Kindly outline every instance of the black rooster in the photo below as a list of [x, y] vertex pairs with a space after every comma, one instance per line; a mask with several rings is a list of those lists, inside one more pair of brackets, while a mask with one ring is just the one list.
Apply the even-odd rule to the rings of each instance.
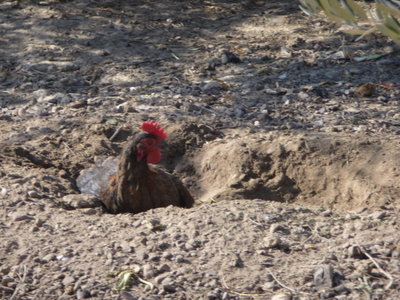
[[[136, 213], [159, 207], [163, 207], [171, 205], [188, 208], [192, 207], [194, 200], [189, 192], [178, 178], [154, 166], [148, 165], [159, 163], [161, 156], [159, 146], [167, 136], [164, 130], [154, 121], [142, 122], [141, 128], [144, 132], [137, 135], [132, 140], [128, 142], [119, 158], [118, 169], [113, 176], [103, 175], [103, 179], [106, 176], [106, 183], [94, 183], [100, 187], [100, 199], [110, 213], [120, 213], [127, 212]], [[78, 177], [78, 184], [83, 193], [85, 189], [85, 183], [81, 183]], [[103, 172], [106, 174], [107, 170]]]

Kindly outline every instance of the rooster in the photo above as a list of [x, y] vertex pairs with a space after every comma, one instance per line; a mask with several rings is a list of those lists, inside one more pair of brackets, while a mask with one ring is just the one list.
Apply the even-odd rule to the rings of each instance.
[[[189, 192], [178, 178], [158, 168], [148, 164], [155, 164], [159, 162], [161, 158], [159, 146], [167, 136], [166, 132], [155, 121], [147, 121], [142, 123], [141, 128], [142, 132], [128, 142], [119, 158], [118, 168], [115, 174], [111, 176], [107, 175], [107, 169], [101, 176], [107, 178], [106, 183], [96, 183], [99, 188], [100, 199], [110, 213], [121, 213], [125, 212], [136, 213], [142, 212], [153, 208], [162, 207], [171, 205], [188, 208], [192, 207], [194, 201]], [[83, 179], [78, 178], [78, 182], [81, 192], [85, 191], [85, 183]]]

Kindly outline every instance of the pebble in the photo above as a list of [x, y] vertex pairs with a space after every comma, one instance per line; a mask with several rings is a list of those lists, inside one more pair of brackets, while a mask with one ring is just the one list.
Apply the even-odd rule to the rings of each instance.
[[154, 265], [147, 264], [142, 267], [143, 276], [145, 279], [149, 279], [154, 277], [155, 276], [157, 271], [153, 266]]
[[48, 263], [48, 262], [56, 260], [56, 255], [54, 254], [50, 254], [52, 253], [48, 254], [41, 259], [41, 262], [44, 263]]
[[218, 93], [221, 89], [222, 88], [221, 85], [218, 81], [208, 81], [203, 84], [202, 90], [206, 92], [209, 92]]
[[271, 298], [271, 300], [292, 300], [292, 296], [287, 294], [275, 294], [277, 295], [273, 295]]
[[64, 286], [73, 285], [75, 282], [75, 278], [71, 276], [67, 275], [62, 281], [62, 283]]
[[78, 299], [84, 299], [91, 298], [91, 292], [86, 289], [79, 289], [76, 293], [77, 300]]
[[42, 194], [41, 196], [37, 191], [28, 191], [27, 196], [31, 198], [35, 198], [38, 199], [42, 198]]
[[38, 103], [43, 103], [62, 104], [67, 104], [73, 101], [73, 99], [70, 95], [61, 93], [57, 93], [52, 95], [41, 97], [37, 99]]
[[18, 212], [18, 211], [11, 214], [10, 217], [12, 221], [24, 221], [28, 220], [29, 221], [34, 220], [34, 217], [30, 215], [26, 214], [22, 212]]
[[123, 298], [121, 299], [128, 300], [138, 300], [138, 298], [130, 293], [126, 291], [122, 291], [121, 290], [120, 295]]
[[241, 61], [241, 59], [233, 53], [228, 51], [224, 51], [221, 57], [221, 64], [236, 63], [234, 64], [242, 62]]
[[332, 288], [334, 285], [334, 276], [333, 269], [332, 265], [328, 264], [327, 265], [323, 265], [319, 267], [318, 267], [314, 273], [314, 282], [316, 286], [321, 287], [325, 287]]
[[176, 287], [170, 284], [164, 284], [162, 287], [163, 290], [169, 293], [175, 293], [176, 291]]
[[95, 215], [102, 212], [100, 211], [102, 210], [98, 210], [94, 208], [85, 208], [81, 210], [82, 213], [86, 215]]
[[4, 197], [5, 196], [7, 195], [7, 189], [5, 188], [0, 188], [0, 196]]
[[348, 256], [352, 258], [360, 259], [364, 259], [368, 258], [366, 256], [360, 248], [360, 247], [356, 245], [353, 245], [348, 248]]
[[272, 233], [279, 232], [287, 234], [289, 233], [289, 231], [286, 226], [281, 224], [275, 224], [277, 223], [270, 225], [270, 229], [269, 232]]
[[275, 283], [273, 282], [267, 282], [263, 284], [262, 288], [265, 292], [266, 291], [276, 290], [277, 287]]
[[387, 215], [388, 214], [384, 211], [377, 211], [373, 213], [368, 216], [371, 220], [383, 220]]

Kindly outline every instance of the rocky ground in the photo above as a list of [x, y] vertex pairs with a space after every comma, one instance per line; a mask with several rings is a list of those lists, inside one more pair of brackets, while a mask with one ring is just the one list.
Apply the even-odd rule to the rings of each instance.
[[[3, 299], [189, 299], [399, 299], [400, 253], [399, 215], [400, 183], [400, 55], [395, 45], [380, 35], [369, 35], [359, 41], [340, 32], [338, 25], [327, 22], [324, 18], [309, 18], [299, 10], [297, 1], [163, 1], [50, 0], [46, 1], [4, 1], [0, 3], [0, 194], [0, 294]], [[116, 156], [128, 138], [138, 132], [139, 124], [148, 119], [157, 120], [170, 135], [161, 166], [180, 177], [197, 200], [193, 209], [165, 208], [138, 214], [112, 215], [105, 213], [94, 196], [79, 194], [76, 183], [80, 171], [106, 156]], [[130, 279], [126, 286], [119, 285], [123, 275]]]

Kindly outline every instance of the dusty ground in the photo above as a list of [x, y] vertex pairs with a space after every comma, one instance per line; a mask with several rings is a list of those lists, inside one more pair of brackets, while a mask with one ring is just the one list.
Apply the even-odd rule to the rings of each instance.
[[[324, 20], [306, 17], [299, 11], [296, 1], [66, 1], [49, 1], [0, 2], [0, 180], [0, 295], [5, 299], [303, 299], [399, 299], [400, 253], [399, 215], [400, 183], [400, 55], [387, 39], [378, 35], [371, 35], [359, 41], [340, 33], [337, 26]], [[104, 156], [116, 156], [127, 139], [138, 131], [140, 121], [155, 119], [170, 133], [169, 145], [163, 154], [163, 166], [180, 177], [196, 198], [196, 207], [187, 210], [169, 207], [134, 215], [106, 215], [93, 197], [79, 194], [76, 183], [79, 172]], [[118, 291], [114, 275], [123, 270], [132, 270], [148, 284], [135, 280], [125, 292]], [[381, 59], [359, 61], [363, 56], [386, 53]]]

